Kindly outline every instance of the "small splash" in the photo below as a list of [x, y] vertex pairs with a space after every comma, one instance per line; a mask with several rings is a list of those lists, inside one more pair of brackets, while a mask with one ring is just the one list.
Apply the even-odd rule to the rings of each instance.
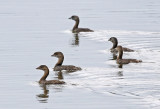
[[36, 81], [34, 82], [29, 82], [29, 85], [34, 86], [39, 86], [38, 80], [36, 83]]
[[70, 30], [65, 30], [60, 32], [65, 33], [71, 34], [73, 32]]
[[103, 54], [110, 53], [110, 50], [108, 49], [104, 49], [106, 50], [99, 50], [100, 53], [105, 53]]

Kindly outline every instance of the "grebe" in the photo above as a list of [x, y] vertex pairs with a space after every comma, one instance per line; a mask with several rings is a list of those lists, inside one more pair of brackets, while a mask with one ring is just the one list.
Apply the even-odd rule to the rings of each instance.
[[117, 46], [116, 49], [118, 52], [119, 53], [116, 61], [117, 61], [118, 64], [124, 64], [133, 63], [137, 63], [142, 62], [142, 60], [132, 59], [122, 59], [123, 53], [123, 51], [122, 46]]
[[64, 56], [62, 52], [56, 52], [52, 55], [50, 55], [58, 58], [58, 62], [56, 63], [54, 69], [53, 67], [54, 71], [58, 71], [65, 70], [69, 72], [72, 72], [77, 71], [82, 69], [79, 67], [78, 67], [71, 65], [62, 65], [64, 58]]
[[73, 33], [86, 32], [93, 32], [95, 31], [88, 29], [90, 28], [78, 28], [79, 23], [80, 21], [78, 16], [74, 15], [69, 18], [70, 19], [71, 19], [75, 21], [76, 22], [72, 30]]
[[49, 70], [47, 66], [45, 65], [41, 65], [35, 69], [43, 70], [44, 72], [44, 74], [39, 81], [40, 84], [64, 84], [65, 82], [64, 81], [54, 80], [46, 80], [46, 79], [49, 74]]
[[[112, 48], [110, 49], [112, 53], [116, 53], [119, 52], [115, 49], [118, 45], [118, 41], [116, 37], [112, 37], [107, 41], [111, 41], [113, 44]], [[134, 50], [127, 48], [123, 47], [123, 51], [126, 52], [134, 52]]]

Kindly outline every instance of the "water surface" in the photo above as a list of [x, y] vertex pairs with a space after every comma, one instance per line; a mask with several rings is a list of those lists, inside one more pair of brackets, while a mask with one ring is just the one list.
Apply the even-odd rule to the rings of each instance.
[[[117, 107], [120, 109], [159, 109], [160, 101], [160, 77], [159, 73], [160, 69], [160, 29], [159, 31], [160, 23], [160, 1], [156, 0], [109, 0], [105, 1], [89, 0], [82, 0], [78, 1], [70, 0], [52, 0], [14, 0], [16, 1], [7, 0], [3, 1], [1, 0], [0, 7], [1, 7], [0, 14], [0, 67], [0, 71], [1, 89], [0, 93], [1, 99], [0, 105], [2, 109], [14, 108], [20, 108], [63, 109], [73, 109], [77, 108], [90, 109], [95, 109], [99, 108], [104, 109], [109, 108], [116, 109]], [[64, 80], [67, 84], [65, 85], [60, 85], [40, 86], [37, 82], [44, 72], [34, 69], [43, 63], [50, 68], [50, 76], [46, 79], [58, 79], [58, 74], [52, 71], [57, 59], [50, 56], [57, 51], [62, 51], [65, 56], [64, 64], [73, 64], [82, 67], [84, 70], [73, 73], [62, 72]], [[136, 52], [130, 53], [124, 53], [124, 58], [132, 58], [141, 59], [143, 63], [123, 65], [121, 69], [113, 59], [113, 55], [109, 50], [112, 46], [111, 42], [108, 42], [108, 39], [113, 36], [118, 38], [120, 45], [136, 50]], [[88, 27], [96, 31], [92, 33], [81, 33], [77, 35], [72, 34], [70, 30], [74, 26], [74, 21], [67, 19], [72, 15], [80, 15], [80, 27]]]

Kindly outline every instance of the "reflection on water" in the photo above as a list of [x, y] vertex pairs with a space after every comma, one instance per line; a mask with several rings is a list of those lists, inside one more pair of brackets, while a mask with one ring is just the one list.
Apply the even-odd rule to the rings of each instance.
[[41, 103], [47, 103], [47, 102], [49, 95], [48, 96], [49, 92], [48, 88], [45, 86], [47, 85], [40, 85], [41, 89], [42, 87], [43, 93], [41, 94], [36, 95], [37, 100]]
[[43, 92], [41, 93], [36, 95], [37, 101], [39, 101], [41, 103], [48, 103], [49, 94], [49, 90], [55, 92], [52, 94], [59, 92], [57, 93], [62, 92], [62, 90], [64, 87], [64, 85], [57, 85], [59, 84], [53, 85], [49, 85], [41, 84], [39, 85], [41, 89]]
[[117, 71], [117, 75], [120, 77], [124, 76], [123, 75], [123, 71], [119, 71], [118, 73]]
[[116, 60], [117, 58], [117, 56], [114, 52], [113, 54], [113, 60]]
[[73, 34], [73, 38], [71, 44], [71, 45], [75, 46], [79, 46], [79, 38], [78, 34]]
[[118, 64], [118, 68], [123, 68], [123, 64]]
[[58, 77], [58, 79], [63, 79], [63, 75], [61, 71], [57, 72], [56, 74]]

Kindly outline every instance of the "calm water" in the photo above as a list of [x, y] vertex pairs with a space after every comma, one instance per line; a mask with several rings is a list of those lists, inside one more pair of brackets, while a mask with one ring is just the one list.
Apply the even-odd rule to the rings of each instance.
[[[78, 1], [72, 0], [8, 0], [0, 0], [0, 53], [0, 79], [1, 83], [0, 88], [0, 94], [1, 98], [0, 103], [0, 108], [5, 109], [33, 108], [48, 109], [73, 109], [78, 108], [83, 109], [95, 109], [99, 108], [104, 109], [108, 108], [111, 109], [159, 109], [160, 107], [160, 28], [160, 1], [156, 0], [108, 0], [104, 1], [92, 0], [82, 0]], [[44, 73], [35, 69], [37, 67], [42, 64], [47, 65], [50, 69], [50, 74], [48, 79], [57, 79], [59, 74], [52, 71], [57, 59], [50, 56], [57, 51], [62, 51], [65, 56], [64, 64], [73, 64], [77, 66], [81, 66], [84, 70], [73, 73], [62, 72], [66, 85], [60, 85], [40, 86], [37, 82]], [[120, 45], [136, 50], [136, 52], [130, 53], [124, 53], [124, 58], [134, 58], [143, 60], [143, 63], [123, 65], [120, 69], [109, 50], [112, 46], [111, 42], [108, 42], [108, 39], [113, 36], [117, 37]], [[71, 15], [79, 15], [81, 20], [80, 27], [88, 27], [96, 31], [93, 33], [81, 33], [77, 35], [72, 34], [70, 30], [73, 26], [75, 22], [68, 19]]]

